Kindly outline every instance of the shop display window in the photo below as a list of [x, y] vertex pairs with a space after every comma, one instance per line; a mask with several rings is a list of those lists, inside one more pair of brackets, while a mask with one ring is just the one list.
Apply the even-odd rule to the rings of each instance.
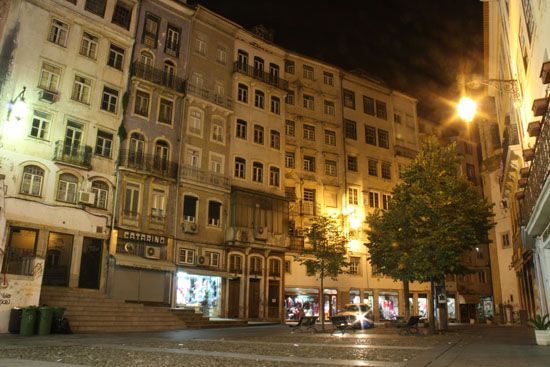
[[428, 299], [426, 294], [419, 294], [418, 297], [418, 315], [422, 318], [428, 318]]
[[361, 294], [360, 290], [355, 289], [351, 289], [353, 290], [350, 290], [350, 303], [357, 304], [361, 303], [361, 299], [360, 294]]
[[364, 291], [363, 296], [363, 302], [373, 309], [374, 305], [374, 300], [373, 293], [370, 291]]
[[296, 295], [286, 294], [284, 303], [285, 311], [285, 320], [298, 320], [299, 318], [300, 309], [303, 308], [305, 316], [319, 316], [319, 299], [318, 294], [304, 294]]
[[387, 292], [385, 293], [380, 293], [378, 303], [379, 301], [379, 314], [381, 320], [396, 320], [399, 315], [398, 304], [399, 304], [398, 299], [398, 292]]
[[454, 296], [447, 296], [447, 306], [448, 318], [456, 320], [456, 301]]
[[177, 272], [177, 291], [176, 302], [177, 306], [181, 306], [200, 308], [204, 316], [215, 317], [220, 317], [220, 297], [221, 277], [213, 276], [205, 276], [188, 274], [183, 272]]
[[10, 274], [27, 275], [33, 275], [33, 263], [35, 256], [38, 231], [30, 228], [11, 227], [10, 232], [8, 245], [5, 250], [4, 263], [2, 268], [4, 273]]

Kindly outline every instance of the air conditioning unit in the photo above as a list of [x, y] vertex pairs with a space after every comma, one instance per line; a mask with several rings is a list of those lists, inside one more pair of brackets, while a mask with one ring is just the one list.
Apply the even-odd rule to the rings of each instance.
[[160, 259], [160, 249], [159, 247], [151, 246], [145, 246], [144, 256], [145, 258], [154, 259]]
[[205, 265], [206, 261], [206, 260], [205, 256], [198, 256], [197, 259], [197, 263], [200, 265]]
[[198, 231], [198, 226], [196, 223], [188, 221], [184, 221], [183, 225], [183, 229], [184, 233], [197, 233]]
[[257, 227], [254, 234], [254, 238], [256, 239], [263, 240], [267, 240], [268, 236], [268, 227], [258, 226], [260, 227]]
[[86, 191], [79, 191], [78, 194], [78, 202], [87, 205], [94, 205], [95, 197], [95, 193], [90, 192]]
[[48, 90], [42, 90], [40, 94], [40, 100], [43, 101], [50, 103], [58, 102], [57, 101], [57, 93], [53, 92], [51, 92]]
[[127, 242], [129, 243], [125, 243], [124, 248], [124, 250], [126, 253], [133, 254], [135, 253], [135, 247], [133, 243]]

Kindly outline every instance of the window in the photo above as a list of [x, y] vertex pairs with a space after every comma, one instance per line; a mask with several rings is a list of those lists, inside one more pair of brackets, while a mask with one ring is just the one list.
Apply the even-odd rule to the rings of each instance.
[[366, 96], [363, 96], [363, 109], [364, 113], [369, 115], [374, 116], [375, 114], [374, 99]]
[[61, 74], [61, 68], [52, 65], [47, 63], [43, 63], [40, 76], [39, 87], [48, 91], [57, 92], [58, 90]]
[[368, 174], [371, 176], [378, 176], [378, 164], [377, 160], [369, 159], [368, 160]]
[[348, 188], [348, 203], [352, 205], [358, 205], [358, 189], [356, 188]]
[[175, 88], [175, 81], [176, 69], [175, 64], [171, 61], [168, 60], [164, 62], [163, 77], [163, 79], [162, 83], [167, 86], [174, 88]]
[[379, 208], [379, 193], [370, 191], [372, 192], [369, 192], [369, 206], [372, 208]]
[[159, 24], [160, 22], [158, 18], [150, 13], [146, 13], [143, 32], [142, 38], [142, 42], [146, 45], [152, 48], [157, 48], [157, 40], [159, 28]]
[[295, 65], [294, 61], [286, 60], [285, 61], [285, 72], [290, 74], [294, 74], [295, 72]]
[[109, 55], [107, 63], [107, 65], [119, 70], [122, 70], [125, 52], [123, 48], [120, 47], [113, 44], [110, 45]]
[[270, 167], [269, 176], [269, 184], [270, 186], [279, 187], [280, 183], [280, 172], [279, 168], [275, 167]]
[[376, 100], [376, 115], [377, 117], [382, 119], [387, 120], [387, 112], [386, 103], [381, 101]]
[[264, 129], [262, 126], [258, 125], [254, 125], [254, 135], [253, 139], [254, 143], [259, 144], [264, 144]]
[[236, 157], [235, 162], [234, 177], [238, 178], [245, 179], [246, 165], [246, 161], [244, 158]]
[[261, 258], [257, 256], [252, 256], [254, 257], [250, 257], [250, 266], [249, 270], [250, 274], [261, 274], [262, 272], [262, 260]]
[[304, 189], [303, 192], [303, 204], [302, 211], [304, 214], [308, 214], [312, 215], [315, 214], [315, 207], [316, 191], [313, 189]]
[[391, 179], [391, 163], [387, 162], [382, 162], [381, 165], [381, 174], [382, 178], [387, 179]]
[[264, 75], [264, 60], [261, 58], [256, 56], [255, 58], [254, 56], [254, 76], [259, 77], [263, 79]]
[[336, 144], [336, 132], [334, 131], [325, 129], [325, 144], [335, 146]]
[[112, 23], [120, 26], [128, 30], [131, 22], [132, 10], [128, 5], [118, 0], [113, 12]]
[[238, 50], [237, 63], [238, 69], [246, 72], [248, 68], [248, 53], [242, 50]]
[[314, 81], [314, 71], [313, 67], [307, 65], [303, 65], [303, 77], [306, 79]]
[[237, 273], [242, 273], [242, 265], [243, 259], [242, 261], [242, 256], [233, 254], [229, 256], [229, 268], [230, 272]]
[[134, 106], [134, 113], [141, 116], [148, 117], [150, 94], [144, 91], [138, 90], [136, 92]]
[[285, 154], [285, 167], [288, 168], [295, 168], [295, 154], [292, 152], [288, 152], [286, 153]]
[[277, 97], [273, 97], [272, 95], [271, 100], [271, 112], [276, 114], [280, 114], [280, 99]]
[[216, 53], [216, 61], [220, 64], [225, 65], [227, 62], [227, 52], [225, 48], [219, 47], [218, 46]]
[[295, 122], [291, 120], [286, 120], [285, 123], [285, 135], [290, 136], [295, 136]]
[[333, 86], [334, 84], [334, 77], [332, 73], [327, 72], [323, 72], [323, 80], [325, 85], [328, 85]]
[[242, 139], [247, 139], [247, 122], [243, 120], [238, 119], [236, 123], [236, 137]]
[[219, 267], [219, 264], [220, 254], [216, 252], [207, 252], [204, 254], [206, 254], [209, 260], [209, 266], [214, 267]]
[[263, 109], [265, 105], [265, 93], [259, 90], [255, 90], [254, 106], [259, 108]]
[[348, 170], [353, 172], [357, 172], [358, 168], [357, 161], [357, 157], [348, 155], [347, 158], [347, 164]]
[[195, 250], [183, 248], [179, 249], [178, 259], [179, 263], [186, 264], [194, 264], [195, 254]]
[[303, 161], [303, 168], [305, 171], [314, 172], [315, 172], [315, 157], [308, 156], [304, 156]]
[[279, 132], [275, 130], [271, 130], [270, 133], [270, 147], [278, 150], [279, 148], [280, 150], [280, 134]]
[[158, 121], [161, 123], [170, 124], [172, 124], [173, 106], [173, 101], [161, 97], [159, 101]]
[[360, 257], [350, 257], [349, 274], [355, 274], [355, 275], [359, 274], [360, 266]]
[[253, 162], [252, 179], [252, 181], [259, 183], [263, 183], [263, 164], [259, 162]]
[[345, 130], [346, 138], [347, 138], [355, 140], [357, 139], [357, 131], [356, 122], [354, 121], [349, 120], [345, 120]]
[[284, 265], [285, 273], [290, 274], [291, 272], [291, 261], [289, 260], [285, 260]]
[[98, 130], [97, 134], [95, 152], [96, 155], [108, 158], [112, 157], [111, 156], [113, 140], [113, 134], [100, 130]]
[[373, 145], [377, 146], [376, 130], [374, 127], [367, 125], [365, 125], [365, 140], [367, 144]]
[[387, 210], [389, 209], [389, 205], [391, 197], [391, 195], [386, 194], [382, 194], [382, 209]]
[[184, 195], [183, 205], [183, 209], [184, 221], [189, 222], [195, 223], [196, 221], [197, 210], [198, 198], [194, 196], [188, 195]]
[[105, 13], [106, 1], [107, 0], [86, 0], [84, 9], [86, 10], [97, 15], [101, 17], [103, 17]]
[[80, 50], [80, 54], [89, 58], [95, 60], [97, 56], [98, 41], [98, 37], [92, 35], [86, 32], [84, 32], [82, 38]]
[[501, 237], [502, 241], [502, 248], [505, 249], [510, 247], [510, 243], [509, 234], [507, 233], [504, 234], [503, 233]]
[[475, 172], [475, 168], [474, 165], [467, 163], [466, 166], [466, 170], [467, 178], [470, 180], [474, 181], [476, 178]]
[[161, 189], [154, 188], [152, 191], [151, 213], [150, 214], [152, 222], [164, 222], [166, 215], [166, 192]]
[[248, 88], [246, 85], [239, 83], [238, 86], [238, 101], [240, 101], [244, 103], [248, 103]]
[[91, 183], [91, 191], [95, 194], [94, 203], [95, 207], [103, 209], [107, 209], [109, 188], [107, 184], [102, 181], [96, 180]]
[[67, 40], [69, 28], [68, 24], [56, 19], [52, 19], [48, 40], [53, 43], [57, 44], [65, 48]]
[[324, 113], [328, 115], [334, 116], [335, 114], [335, 107], [334, 102], [325, 100], [324, 103]]
[[472, 145], [467, 142], [464, 142], [465, 152], [466, 154], [471, 155], [472, 155], [473, 151], [472, 150]]
[[201, 111], [194, 109], [192, 109], [189, 114], [189, 124], [188, 129], [189, 133], [200, 136], [202, 135], [202, 125], [203, 115]]
[[200, 166], [201, 155], [199, 150], [195, 148], [191, 147], [187, 147], [186, 152], [186, 161], [187, 165], [188, 165], [195, 168], [199, 168]]
[[42, 139], [47, 139], [48, 135], [49, 128], [51, 121], [51, 115], [47, 113], [35, 110], [33, 114], [32, 126], [31, 127], [30, 135], [35, 138]]
[[135, 165], [139, 167], [144, 163], [144, 157], [145, 143], [143, 135], [136, 133], [132, 133], [130, 137], [128, 157], [128, 160], [131, 165]]
[[33, 269], [35, 262], [37, 242], [39, 231], [36, 229], [8, 226], [9, 230], [8, 241], [3, 258], [3, 262], [2, 273], [7, 274], [13, 274], [30, 276], [37, 275]]
[[480, 270], [478, 273], [478, 279], [479, 283], [484, 284], [487, 282], [486, 275], [485, 271], [484, 270]]
[[269, 275], [272, 276], [280, 276], [281, 271], [280, 266], [280, 260], [276, 259], [269, 259]]
[[41, 192], [44, 175], [44, 170], [37, 166], [33, 165], [29, 165], [24, 167], [23, 172], [23, 177], [21, 182], [20, 193], [30, 195], [37, 196], [41, 196]]
[[112, 113], [116, 113], [117, 111], [117, 104], [119, 92], [117, 90], [104, 86], [103, 90], [103, 94], [101, 104], [101, 109]]
[[195, 42], [195, 52], [201, 55], [205, 56], [207, 51], [207, 45], [206, 41], [200, 38], [197, 38]]
[[382, 130], [383, 129], [378, 129], [378, 146], [384, 148], [389, 149], [389, 135], [388, 131]]
[[294, 105], [295, 103], [295, 92], [293, 91], [288, 91], [285, 97], [285, 103], [290, 105]]
[[337, 175], [337, 162], [333, 160], [325, 160], [325, 175], [330, 176], [336, 177]]
[[224, 158], [223, 156], [215, 155], [211, 153], [210, 158], [210, 164], [209, 166], [211, 171], [216, 173], [219, 174], [223, 174], [224, 170]]
[[221, 213], [221, 207], [223, 205], [219, 202], [215, 201], [209, 201], [208, 204], [208, 225], [216, 227], [220, 227]]
[[394, 113], [394, 123], [402, 124], [401, 115], [397, 113]]
[[214, 141], [224, 144], [224, 137], [225, 133], [224, 126], [224, 122], [221, 120], [216, 120], [218, 119], [212, 121], [212, 131], [211, 140]]
[[179, 55], [180, 41], [180, 30], [176, 27], [168, 24], [167, 28], [165, 48], [165, 52], [169, 54], [177, 57]]
[[91, 87], [91, 80], [82, 76], [76, 75], [74, 81], [71, 99], [85, 104], [89, 104], [89, 100]]
[[314, 110], [314, 97], [309, 95], [304, 94], [303, 97], [303, 107], [306, 109], [310, 110]]
[[344, 89], [343, 92], [344, 106], [350, 108], [355, 109], [355, 93], [352, 91]]
[[159, 140], [155, 142], [154, 150], [153, 169], [156, 171], [165, 172], [168, 170], [169, 158], [169, 143], [163, 140]]
[[279, 80], [279, 66], [275, 64], [271, 63], [269, 65], [269, 79], [270, 83], [273, 83], [278, 84]]
[[71, 203], [76, 203], [77, 195], [77, 186], [78, 182], [77, 178], [73, 175], [64, 173], [59, 176], [57, 193], [56, 200]]
[[303, 138], [306, 140], [315, 141], [315, 127], [313, 126], [304, 124], [303, 129]]

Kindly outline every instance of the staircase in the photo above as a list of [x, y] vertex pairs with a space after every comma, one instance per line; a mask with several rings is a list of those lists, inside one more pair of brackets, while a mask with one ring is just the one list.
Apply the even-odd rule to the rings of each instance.
[[247, 325], [245, 320], [212, 320], [191, 309], [172, 309], [165, 307], [151, 307], [110, 298], [96, 290], [77, 289], [43, 286], [41, 292], [40, 305], [44, 305], [62, 307], [66, 309], [64, 317], [68, 319], [72, 331], [77, 333], [114, 332], [137, 332], [208, 328], [229, 327]]

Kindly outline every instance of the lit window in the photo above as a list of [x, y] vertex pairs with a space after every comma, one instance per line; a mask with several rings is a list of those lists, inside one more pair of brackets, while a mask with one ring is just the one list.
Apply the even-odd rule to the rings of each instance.
[[352, 205], [358, 205], [358, 189], [356, 188], [348, 188], [348, 203]]

